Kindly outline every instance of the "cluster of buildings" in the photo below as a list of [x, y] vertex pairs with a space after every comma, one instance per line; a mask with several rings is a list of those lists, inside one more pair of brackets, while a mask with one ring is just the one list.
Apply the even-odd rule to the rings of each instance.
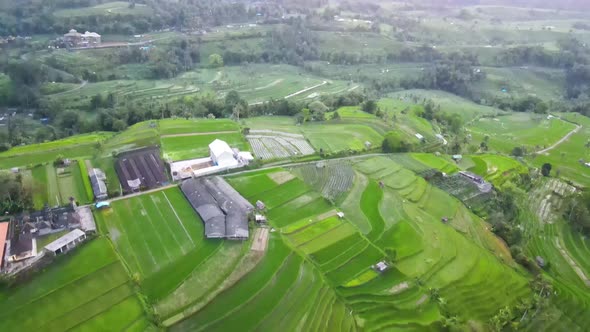
[[87, 31], [84, 33], [79, 33], [76, 29], [71, 29], [69, 32], [63, 35], [63, 42], [69, 47], [95, 47], [100, 46], [102, 41], [101, 39], [101, 35], [95, 32], [91, 32]]
[[[13, 274], [33, 266], [47, 254], [56, 255], [64, 253], [75, 247], [86, 239], [86, 234], [96, 232], [96, 226], [90, 207], [76, 207], [73, 203], [64, 207], [51, 208], [47, 207], [43, 210], [30, 213], [26, 212], [11, 218], [9, 222], [0, 223], [0, 272]], [[41, 248], [38, 244], [38, 240], [48, 237], [54, 234], [62, 235]]]
[[[254, 219], [254, 207], [244, 198], [220, 177], [204, 178], [202, 176], [244, 166], [254, 159], [251, 153], [232, 149], [225, 141], [215, 140], [209, 146], [209, 157], [198, 160], [188, 161], [188, 169], [179, 169], [175, 163], [170, 164], [174, 180], [183, 180], [190, 178], [181, 184], [181, 190], [205, 223], [205, 237], [210, 238], [221, 238], [237, 240], [247, 239], [249, 235], [249, 218]], [[73, 201], [68, 206], [52, 208], [46, 207], [42, 211], [27, 212], [11, 217], [9, 222], [0, 223], [0, 272], [14, 274], [36, 265], [44, 257], [62, 254], [76, 247], [87, 238], [87, 234], [96, 232], [96, 226], [90, 207], [77, 207]], [[116, 168], [122, 187], [130, 192], [162, 186], [166, 184], [165, 167], [158, 148], [151, 147], [127, 152], [118, 157]], [[104, 200], [108, 199], [107, 178], [104, 172], [97, 168], [88, 167], [88, 174], [98, 208], [109, 205]], [[50, 236], [56, 240], [39, 247], [40, 239], [46, 239]], [[72, 41], [77, 43], [79, 34], [71, 30]], [[267, 221], [262, 215], [257, 215], [256, 220], [260, 222]]]
[[241, 151], [236, 148], [231, 148], [227, 142], [217, 139], [209, 145], [209, 150], [210, 156], [206, 158], [174, 162], [170, 162], [170, 169], [173, 180], [177, 181], [195, 177], [199, 177], [218, 173], [232, 169], [243, 167], [249, 164], [254, 158], [250, 152]]

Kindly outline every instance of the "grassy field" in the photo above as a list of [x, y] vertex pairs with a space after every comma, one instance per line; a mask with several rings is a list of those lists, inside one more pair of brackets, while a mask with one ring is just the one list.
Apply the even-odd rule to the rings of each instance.
[[479, 155], [475, 156], [470, 156], [475, 165], [470, 170], [477, 174], [483, 176], [488, 181], [492, 182], [494, 185], [499, 186], [508, 181], [514, 176], [521, 174], [528, 173], [528, 168], [523, 164], [512, 158], [500, 155]]
[[198, 120], [170, 119], [163, 120], [158, 120], [159, 131], [161, 135], [191, 134], [196, 133], [235, 131], [239, 131], [239, 125], [235, 122], [228, 119]]
[[16, 147], [0, 154], [0, 168], [5, 168], [31, 166], [54, 161], [59, 156], [66, 158], [75, 159], [79, 157], [92, 156], [98, 149], [98, 144], [113, 136], [113, 133], [100, 132], [102, 133], [97, 133], [73, 136], [68, 138], [51, 142]]
[[[88, 106], [91, 98], [97, 94], [113, 93], [119, 100], [142, 100], [146, 102], [163, 101], [189, 96], [213, 95], [222, 98], [230, 91], [235, 90], [247, 101], [252, 104], [266, 101], [272, 98], [276, 99], [287, 98], [294, 100], [309, 100], [320, 96], [342, 93], [352, 88], [346, 80], [329, 80], [309, 73], [295, 66], [283, 65], [252, 64], [239, 66], [226, 66], [220, 69], [202, 68], [187, 72], [172, 79], [153, 81], [155, 80], [142, 79], [141, 66], [131, 67], [111, 67], [108, 61], [108, 54], [103, 50], [91, 50], [82, 52], [71, 53], [58, 51], [51, 55], [67, 65], [80, 75], [86, 69], [104, 73], [111, 73], [121, 79], [102, 82], [89, 83], [80, 89], [53, 96], [45, 96], [46, 99], [66, 105], [71, 108]], [[224, 50], [207, 50], [207, 43], [200, 54], [206, 59], [212, 53], [222, 53]]]
[[417, 140], [414, 134], [419, 133], [429, 141], [437, 141], [436, 134], [441, 131], [431, 123], [417, 114], [423, 111], [423, 107], [420, 105], [412, 105], [399, 99], [386, 98], [379, 100], [378, 105], [380, 109], [391, 117], [394, 124], [412, 143]]
[[52, 206], [68, 204], [71, 197], [81, 204], [85, 204], [91, 202], [93, 197], [88, 194], [92, 194], [91, 187], [89, 192], [87, 185], [88, 177], [86, 173], [82, 175], [82, 171], [78, 164], [84, 161], [75, 161], [68, 167], [55, 167], [51, 164], [36, 166], [31, 170], [33, 187], [33, 202], [36, 209], [41, 209], [46, 204]]
[[417, 104], [425, 99], [428, 100], [432, 100], [436, 105], [440, 105], [441, 111], [445, 112], [458, 114], [467, 121], [483, 115], [492, 115], [502, 113], [501, 110], [486, 106], [476, 104], [468, 100], [449, 93], [433, 90], [406, 90], [390, 94], [389, 97], [396, 102], [390, 101], [389, 105], [398, 107], [410, 107]]
[[112, 209], [97, 211], [95, 215], [102, 232], [107, 233], [133, 273], [138, 273], [142, 278], [146, 278], [164, 268], [178, 259], [190, 253], [203, 244], [203, 224], [177, 187], [167, 190], [118, 201], [112, 203]]
[[[32, 281], [27, 282], [13, 289], [0, 291], [0, 306], [2, 310], [0, 326], [4, 331], [25, 330], [63, 331], [65, 329], [86, 330], [109, 329], [124, 329], [132, 324], [149, 324], [143, 312], [143, 308], [135, 294], [127, 273], [106, 239], [100, 238], [92, 241], [68, 256], [61, 259], [39, 275]], [[112, 311], [118, 311], [115, 316]]]
[[359, 117], [359, 113], [352, 110], [348, 111], [344, 110], [343, 114], [349, 118], [338, 121], [328, 121], [320, 123], [309, 123], [294, 128], [292, 119], [285, 117], [257, 117], [244, 120], [245, 125], [253, 129], [268, 129], [272, 130], [299, 133], [305, 136], [318, 152], [321, 148], [324, 153], [334, 153], [351, 150], [361, 151], [365, 149], [365, 142], [371, 142], [373, 147], [381, 145], [385, 131], [386, 125], [377, 121], [375, 117], [370, 115]]
[[523, 147], [529, 152], [543, 149], [552, 145], [558, 141], [568, 133], [575, 129], [575, 125], [555, 118], [547, 119], [547, 115], [539, 115], [527, 113], [516, 113], [495, 118], [482, 118], [475, 122], [468, 128], [473, 137], [473, 142], [479, 142], [484, 141], [488, 136], [488, 147], [493, 151], [510, 154], [514, 147]]
[[556, 175], [559, 170], [559, 176], [580, 186], [586, 186], [590, 185], [590, 170], [579, 161], [582, 160], [586, 162], [590, 159], [590, 151], [586, 147], [590, 133], [590, 119], [579, 114], [573, 113], [571, 114], [560, 114], [561, 117], [578, 124], [582, 126], [581, 130], [562, 143], [559, 147], [541, 155], [537, 156], [530, 162], [535, 166], [540, 168], [544, 163], [551, 163], [553, 167], [552, 175]]
[[228, 143], [233, 148], [237, 148], [241, 150], [249, 150], [248, 144], [244, 138], [240, 133], [231, 133], [227, 134], [215, 134], [207, 135], [185, 136], [165, 137], [161, 138], [162, 144], [163, 155], [165, 159], [175, 161], [191, 159], [208, 157], [210, 154], [208, 145], [216, 139], [222, 140]]

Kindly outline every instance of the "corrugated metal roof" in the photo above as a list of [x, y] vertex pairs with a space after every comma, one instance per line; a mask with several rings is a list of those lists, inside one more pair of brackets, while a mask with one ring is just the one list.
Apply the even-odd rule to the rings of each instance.
[[74, 230], [68, 233], [56, 240], [45, 246], [45, 249], [50, 250], [50, 251], [54, 252], [65, 246], [67, 244], [85, 235], [85, 233], [79, 229], [74, 229]]

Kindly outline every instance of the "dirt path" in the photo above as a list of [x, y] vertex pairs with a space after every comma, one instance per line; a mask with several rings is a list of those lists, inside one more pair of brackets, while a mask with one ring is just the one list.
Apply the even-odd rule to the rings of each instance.
[[576, 128], [567, 134], [561, 139], [557, 142], [551, 146], [543, 150], [536, 152], [536, 154], [544, 154], [554, 149], [566, 141], [573, 135], [579, 131], [582, 127], [583, 126], [577, 125], [576, 124]]
[[571, 257], [567, 251], [561, 247], [559, 240], [556, 236], [555, 240], [555, 244], [560, 253], [567, 262], [579, 277], [586, 285], [586, 286], [590, 287], [590, 281], [583, 271]]
[[265, 252], [267, 247], [270, 228], [257, 228], [254, 235], [253, 240], [251, 247], [251, 251]]
[[273, 87], [283, 82], [284, 79], [278, 79], [266, 85], [261, 87], [257, 87], [252, 90], [257, 91], [267, 89], [271, 87]]
[[222, 75], [222, 72], [220, 71], [219, 70], [216, 74], [216, 75], [212, 80], [207, 83], [210, 84], [211, 84], [220, 79]]
[[76, 91], [81, 89], [87, 85], [88, 81], [84, 80], [81, 84], [74, 88], [69, 90], [53, 94], [44, 95], [47, 96], [58, 96], [66, 94], [71, 92]]
[[212, 132], [194, 133], [176, 134], [162, 135], [161, 138], [172, 137], [182, 137], [197, 136], [216, 135], [229, 134], [236, 133], [236, 131], [218, 131], [216, 132]]
[[110, 199], [106, 202], [111, 202], [132, 198], [138, 196], [150, 194], [156, 192], [162, 191], [168, 189], [173, 188], [178, 186], [178, 184], [174, 183], [176, 184], [171, 184], [166, 186], [153, 189], [128, 195], [118, 197]]
[[314, 86], [307, 88], [301, 90], [284, 97], [284, 99], [288, 99], [290, 98], [306, 92], [314, 89], [324, 85], [328, 83], [327, 81], [323, 81], [323, 82]]

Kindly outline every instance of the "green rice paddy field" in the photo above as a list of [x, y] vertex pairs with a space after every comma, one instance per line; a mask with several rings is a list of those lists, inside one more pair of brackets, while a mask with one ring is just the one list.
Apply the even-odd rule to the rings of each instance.
[[484, 141], [484, 137], [488, 136], [488, 146], [491, 150], [503, 153], [510, 154], [515, 147], [525, 147], [528, 152], [538, 151], [548, 147], [557, 142], [567, 134], [575, 129], [575, 125], [556, 118], [547, 119], [547, 115], [539, 115], [527, 113], [516, 113], [494, 118], [482, 118], [475, 122], [468, 128], [475, 142], [479, 142]]
[[558, 147], [546, 153], [537, 156], [530, 162], [535, 166], [540, 168], [545, 163], [551, 163], [553, 167], [552, 175], [556, 175], [559, 170], [559, 176], [580, 186], [586, 186], [590, 185], [590, 169], [581, 163], [580, 159], [587, 163], [590, 159], [590, 150], [586, 147], [590, 133], [590, 118], [574, 113], [568, 114], [557, 114], [562, 118], [582, 126], [581, 129]]
[[[352, 166], [357, 173], [354, 186], [343, 203], [336, 206], [313, 198], [313, 190], [298, 178], [279, 185], [268, 176], [269, 171], [257, 172], [229, 178], [230, 183], [252, 202], [261, 199], [267, 204], [270, 223], [278, 228], [284, 241], [294, 252], [309, 258], [325, 279], [342, 296], [344, 304], [365, 330], [395, 329], [402, 330], [411, 328], [436, 329], [441, 320], [440, 307], [427, 296], [429, 286], [439, 289], [447, 304], [447, 309], [465, 319], [484, 320], [502, 307], [530, 294], [525, 277], [513, 269], [514, 263], [507, 248], [488, 231], [483, 221], [472, 214], [459, 202], [445, 193], [432, 187], [392, 159], [379, 157], [362, 160]], [[370, 267], [382, 260], [390, 262], [395, 258], [395, 265], [384, 274], [375, 273]], [[408, 159], [405, 164], [422, 163], [409, 154], [396, 159]], [[417, 155], [421, 159], [444, 168], [448, 161], [429, 160]], [[449, 216], [451, 220], [447, 226], [439, 221], [444, 216]], [[345, 219], [334, 217], [337, 210], [345, 212]], [[381, 189], [376, 180], [385, 182], [385, 188]]]
[[168, 160], [176, 161], [208, 157], [210, 154], [208, 145], [216, 139], [220, 139], [228, 143], [233, 148], [237, 148], [241, 150], [250, 150], [248, 144], [242, 135], [243, 134], [237, 133], [230, 133], [205, 135], [185, 136], [164, 137], [161, 139], [162, 145], [163, 157]]
[[98, 238], [71, 253], [69, 257], [60, 260], [38, 275], [35, 279], [8, 290], [0, 290], [0, 308], [2, 308], [0, 327], [3, 331], [33, 330], [54, 331], [72, 330], [76, 331], [125, 330], [132, 327], [145, 328], [151, 325], [144, 314], [144, 309], [137, 296], [129, 276], [106, 238]]
[[316, 151], [322, 151], [326, 153], [334, 153], [352, 150], [361, 151], [365, 149], [365, 142], [370, 142], [373, 147], [379, 147], [383, 140], [383, 136], [387, 130], [385, 125], [381, 123], [372, 115], [360, 117], [357, 113], [352, 110], [343, 110], [343, 120], [339, 121], [328, 121], [320, 123], [308, 123], [294, 128], [293, 118], [281, 117], [257, 117], [244, 120], [245, 126], [254, 129], [268, 129], [278, 131], [297, 133], [304, 135], [309, 141]]
[[86, 204], [93, 200], [92, 188], [89, 182], [88, 176], [84, 165], [84, 161], [73, 161], [71, 165], [67, 167], [56, 167], [51, 164], [37, 166], [31, 169], [33, 189], [33, 201], [35, 209], [41, 209], [46, 203], [50, 206], [58, 206], [68, 204], [71, 197], [81, 204]]

